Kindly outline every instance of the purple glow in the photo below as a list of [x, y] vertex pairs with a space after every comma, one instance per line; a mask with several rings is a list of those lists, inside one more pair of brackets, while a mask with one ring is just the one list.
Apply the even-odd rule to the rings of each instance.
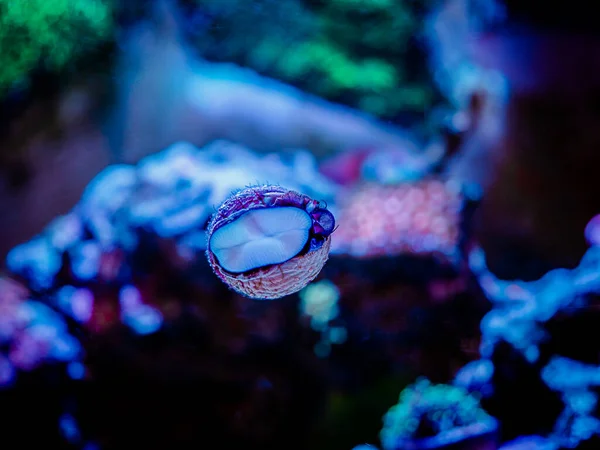
[[61, 309], [63, 311], [68, 314], [81, 323], [86, 323], [91, 319], [93, 311], [94, 301], [93, 293], [89, 289], [83, 288], [76, 288], [69, 285], [61, 287], [56, 296], [58, 305]]
[[73, 295], [71, 299], [73, 316], [80, 322], [84, 323], [89, 321], [92, 316], [94, 304], [94, 298], [93, 293], [88, 289], [82, 288], [76, 290]]
[[507, 443], [500, 448], [500, 450], [558, 450], [558, 445], [554, 442], [540, 436], [524, 436], [516, 439]]
[[1, 354], [0, 355], [0, 390], [7, 387], [11, 386], [16, 376], [15, 368], [8, 358]]
[[127, 314], [142, 305], [142, 301], [141, 294], [135, 286], [127, 285], [122, 287], [119, 294], [119, 300], [122, 313]]
[[595, 246], [600, 246], [600, 215], [597, 215], [590, 220], [586, 226], [584, 231], [584, 235], [589, 244]]

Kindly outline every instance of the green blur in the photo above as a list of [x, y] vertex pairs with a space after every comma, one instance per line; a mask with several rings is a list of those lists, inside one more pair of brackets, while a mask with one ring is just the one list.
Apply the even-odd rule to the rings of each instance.
[[5, 95], [12, 88], [28, 85], [31, 74], [39, 69], [55, 74], [67, 70], [74, 59], [96, 47], [112, 35], [113, 29], [112, 7], [108, 1], [96, 0], [0, 0], [0, 97]]
[[401, 113], [424, 114], [437, 100], [436, 91], [428, 71], [424, 49], [418, 38], [421, 32], [422, 19], [428, 0], [403, 1], [383, 0], [229, 0], [192, 0], [197, 14], [208, 18], [207, 25], [193, 28], [192, 46], [203, 56], [211, 60], [234, 62], [252, 68], [263, 74], [292, 84], [312, 94], [362, 110], [382, 118], [392, 118]]

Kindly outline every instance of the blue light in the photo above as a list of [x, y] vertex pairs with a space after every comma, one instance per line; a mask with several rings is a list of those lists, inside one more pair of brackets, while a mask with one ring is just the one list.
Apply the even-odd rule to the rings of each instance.
[[345, 342], [347, 338], [347, 332], [346, 328], [342, 327], [331, 327], [328, 332], [328, 340], [333, 344], [341, 344]]
[[563, 400], [577, 415], [589, 415], [593, 413], [598, 401], [596, 394], [590, 391], [580, 389], [573, 391], [568, 391], [563, 394]]
[[53, 221], [47, 228], [46, 233], [52, 246], [59, 251], [63, 251], [69, 247], [82, 237], [83, 231], [82, 220], [73, 212], [72, 212], [64, 216], [59, 217]]
[[137, 181], [136, 167], [122, 164], [116, 164], [108, 167], [98, 174], [88, 185], [84, 191], [80, 202], [81, 208], [87, 212], [102, 210], [114, 212], [126, 201], [126, 196], [134, 187]]
[[516, 439], [507, 443], [500, 448], [500, 450], [558, 450], [558, 445], [554, 442], [548, 439], [544, 438], [540, 436], [524, 436]]
[[126, 285], [121, 288], [119, 293], [119, 297], [120, 307], [123, 314], [128, 315], [132, 311], [139, 307], [143, 304], [142, 301], [141, 294], [135, 286], [131, 285]]
[[559, 391], [565, 391], [577, 389], [585, 389], [591, 386], [600, 386], [600, 367], [586, 364], [563, 357], [555, 356], [550, 361], [542, 370], [541, 375], [543, 380], [551, 389]]
[[[92, 232], [102, 247], [108, 248], [119, 242], [120, 236], [124, 231], [117, 228], [113, 222], [117, 212], [123, 208], [129, 200], [138, 180], [135, 167], [121, 164], [108, 166], [88, 184], [76, 209]], [[125, 235], [125, 241], [130, 240]]]
[[600, 215], [597, 215], [590, 220], [587, 225], [584, 231], [584, 235], [587, 240], [591, 245], [596, 246], [600, 246]]
[[84, 447], [83, 446], [83, 450], [100, 450], [101, 448], [98, 444], [91, 442], [90, 443], [86, 443]]
[[161, 327], [163, 322], [163, 318], [159, 311], [154, 308], [147, 305], [141, 305], [124, 314], [123, 322], [138, 334], [143, 335], [151, 334], [157, 332]]
[[83, 379], [86, 373], [86, 369], [84, 365], [80, 362], [71, 362], [67, 367], [67, 372], [70, 378], [74, 379], [75, 380], [79, 380]]
[[538, 344], [544, 337], [544, 333], [540, 326], [561, 310], [582, 303], [582, 294], [600, 292], [600, 248], [592, 247], [586, 252], [579, 266], [572, 270], [562, 269], [552, 270], [539, 279], [527, 282], [519, 280], [500, 280], [487, 269], [484, 252], [479, 247], [470, 252], [468, 262], [472, 271], [477, 275], [480, 285], [488, 298], [496, 306], [482, 319], [481, 326], [483, 336], [481, 350], [487, 357], [495, 344], [501, 339], [505, 340], [521, 351], [530, 362], [536, 362], [539, 356]]
[[99, 268], [102, 251], [101, 247], [96, 242], [84, 242], [77, 245], [70, 250], [70, 253], [72, 261], [72, 271], [77, 278], [83, 281], [90, 280], [97, 276]]
[[67, 314], [72, 315], [72, 308], [71, 299], [74, 294], [77, 290], [75, 287], [68, 285], [60, 288], [56, 294], [56, 304], [60, 310]]
[[53, 281], [61, 266], [61, 259], [58, 253], [45, 238], [38, 237], [28, 242], [13, 248], [8, 254], [6, 258], [7, 267], [13, 272], [24, 276], [28, 278], [31, 285], [34, 289], [39, 288], [48, 288], [52, 285]]
[[81, 288], [77, 288], [67, 285], [59, 289], [56, 295], [57, 306], [66, 314], [72, 317], [80, 323], [84, 323], [90, 320], [93, 312], [94, 299], [93, 294], [89, 289]]
[[70, 442], [74, 442], [80, 439], [80, 433], [76, 422], [74, 418], [69, 414], [65, 414], [60, 417], [59, 422], [59, 426], [62, 433], [65, 438]]
[[82, 350], [80, 343], [73, 336], [66, 334], [62, 334], [55, 337], [52, 342], [52, 346], [49, 355], [52, 358], [62, 361], [71, 361], [81, 354]]
[[180, 242], [180, 245], [186, 248], [196, 251], [202, 251], [206, 250], [207, 244], [207, 233], [203, 230], [197, 232], [191, 233], [183, 237]]
[[488, 359], [481, 359], [467, 363], [456, 373], [453, 384], [464, 388], [470, 391], [475, 390], [481, 391], [485, 390], [485, 386], [491, 383], [494, 372], [494, 367], [492, 362]]
[[[586, 253], [577, 267], [571, 270], [563, 269], [552, 270], [539, 279], [527, 282], [520, 280], [507, 281], [496, 278], [487, 268], [483, 251], [477, 248], [470, 253], [468, 262], [471, 269], [476, 275], [482, 288], [494, 306], [481, 322], [482, 335], [481, 356], [490, 356], [496, 343], [501, 339], [507, 341], [531, 362], [537, 361], [540, 353], [538, 343], [546, 337], [542, 325], [560, 311], [568, 308], [585, 306], [586, 293], [600, 293], [600, 247], [588, 236], [593, 245]], [[580, 442], [600, 433], [600, 421], [593, 416], [599, 397], [593, 390], [600, 386], [600, 366], [582, 363], [556, 354], [541, 371], [540, 376], [549, 388], [561, 394], [565, 407], [555, 424], [552, 440], [559, 444], [554, 446], [550, 444], [541, 448], [576, 448]], [[506, 447], [512, 449], [528, 448], [516, 442]]]
[[145, 199], [133, 204], [129, 211], [129, 218], [132, 224], [139, 226], [149, 224], [161, 218], [165, 212], [170, 210], [177, 206], [177, 197], [173, 195], [165, 195], [158, 198]]
[[526, 359], [531, 363], [535, 363], [539, 358], [540, 354], [540, 352], [537, 346], [535, 345], [529, 345], [531, 346], [527, 347], [524, 354]]
[[31, 327], [40, 326], [52, 328], [58, 332], [66, 331], [66, 326], [61, 317], [49, 307], [41, 303], [31, 301], [27, 301], [20, 305], [19, 314], [20, 318]]
[[14, 381], [16, 376], [16, 372], [14, 367], [12, 364], [4, 355], [0, 354], [0, 390], [4, 388], [10, 387]]
[[135, 286], [131, 285], [126, 285], [121, 288], [119, 295], [119, 299], [121, 311], [121, 318], [124, 323], [133, 329], [136, 333], [144, 335], [153, 333], [159, 330], [162, 325], [163, 319], [161, 313], [156, 309], [148, 305], [143, 304], [141, 294]]
[[74, 318], [81, 323], [85, 323], [91, 319], [93, 313], [94, 301], [94, 297], [92, 291], [81, 287], [74, 292], [71, 298], [71, 311]]
[[314, 349], [315, 355], [320, 358], [325, 358], [330, 355], [331, 350], [331, 346], [329, 342], [327, 341], [321, 341], [316, 344], [315, 343]]
[[208, 218], [210, 214], [210, 210], [208, 206], [204, 204], [192, 206], [180, 212], [161, 218], [155, 227], [157, 234], [162, 237], [172, 237], [202, 226]]
[[579, 442], [590, 439], [592, 436], [600, 432], [600, 421], [594, 417], [588, 416], [582, 416], [576, 418], [573, 424], [572, 429], [573, 434], [576, 439], [575, 440], [574, 445], [570, 448], [575, 448], [578, 446]]

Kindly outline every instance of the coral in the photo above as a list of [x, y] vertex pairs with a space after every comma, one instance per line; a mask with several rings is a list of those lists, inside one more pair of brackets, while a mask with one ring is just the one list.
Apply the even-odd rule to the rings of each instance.
[[111, 36], [113, 26], [111, 4], [108, 0], [54, 0], [50, 2], [43, 0], [1, 0], [0, 5], [0, 51], [1, 55], [0, 70], [0, 96], [4, 95], [8, 89], [18, 84], [26, 84], [31, 73], [40, 67], [55, 73], [61, 72], [78, 56], [94, 48]]
[[600, 421], [597, 417], [597, 388], [600, 384], [600, 366], [557, 354], [548, 354], [548, 350], [565, 348], [553, 343], [552, 325], [561, 315], [574, 320], [578, 312], [584, 312], [595, 295], [600, 294], [600, 272], [598, 268], [600, 250], [592, 236], [598, 218], [593, 218], [586, 228], [586, 236], [592, 245], [581, 260], [579, 265], [573, 269], [556, 269], [549, 272], [538, 280], [530, 281], [513, 280], [507, 281], [498, 279], [487, 268], [483, 251], [477, 247], [469, 254], [469, 265], [478, 278], [481, 287], [494, 307], [481, 321], [482, 341], [480, 351], [484, 358], [492, 358], [496, 371], [507, 372], [503, 364], [515, 365], [512, 359], [505, 360], [496, 356], [499, 348], [508, 344], [529, 361], [529, 370], [537, 371], [539, 379], [546, 387], [561, 396], [564, 405], [563, 412], [555, 420], [554, 429], [548, 437], [555, 445], [564, 448], [576, 448], [583, 442], [600, 433]]
[[494, 0], [478, 0], [474, 2], [470, 2], [463, 0], [455, 0], [444, 2], [438, 2], [434, 11], [428, 16], [424, 29], [424, 34], [430, 49], [429, 56], [433, 77], [446, 98], [458, 108], [463, 110], [467, 107], [473, 93], [484, 90], [495, 95], [500, 99], [505, 99], [508, 92], [508, 85], [507, 81], [500, 72], [475, 64], [467, 44], [469, 40], [468, 35], [479, 28], [483, 23], [489, 23], [502, 18], [501, 2]]
[[339, 316], [339, 306], [338, 302], [340, 297], [339, 289], [330, 280], [323, 280], [314, 283], [308, 286], [299, 292], [300, 300], [299, 308], [302, 315], [309, 318], [312, 329], [320, 333], [321, 338], [314, 348], [317, 355], [325, 357], [330, 354], [332, 344], [341, 344], [347, 339], [347, 331], [345, 327], [341, 326], [332, 326], [332, 322]]
[[472, 250], [469, 256], [469, 265], [478, 278], [480, 284], [486, 295], [495, 306], [482, 321], [483, 338], [481, 352], [483, 356], [489, 355], [495, 344], [502, 339], [518, 348], [531, 361], [537, 361], [539, 354], [538, 344], [544, 337], [545, 332], [540, 325], [547, 321], [560, 311], [573, 306], [580, 306], [585, 294], [600, 292], [600, 275], [597, 270], [597, 264], [600, 257], [600, 247], [591, 247], [582, 259], [578, 267], [572, 270], [558, 269], [549, 272], [538, 280], [525, 282], [518, 280], [510, 281], [500, 280], [487, 270], [484, 252], [478, 248]]
[[83, 350], [79, 341], [72, 333], [61, 315], [43, 303], [30, 299], [28, 291], [23, 286], [7, 277], [0, 276], [0, 389], [11, 385], [15, 380], [19, 372], [28, 372], [38, 368], [43, 364], [56, 362], [68, 364], [68, 372], [74, 379], [81, 376], [76, 370], [83, 355]]
[[431, 148], [416, 155], [394, 149], [373, 150], [364, 160], [362, 164], [361, 171], [362, 178], [366, 181], [380, 183], [386, 185], [394, 185], [402, 183], [417, 181], [427, 176], [427, 174], [432, 172], [432, 168], [440, 161], [444, 153], [443, 146], [437, 145], [433, 145]]
[[311, 327], [316, 330], [320, 331], [324, 329], [330, 321], [336, 318], [339, 312], [338, 302], [340, 294], [338, 288], [328, 280], [324, 280], [308, 286], [301, 291], [300, 296], [301, 301], [300, 306], [302, 313], [310, 317], [311, 321]]
[[250, 2], [239, 1], [193, 0], [184, 4], [188, 35], [201, 55], [209, 59], [232, 62], [250, 67], [263, 74], [286, 81], [312, 93], [383, 117], [394, 117], [406, 111], [421, 113], [435, 101], [435, 93], [417, 46], [412, 45], [411, 39], [419, 29], [422, 10], [427, 1], [411, 3], [376, 0], [365, 2], [348, 1], [306, 2], [295, 0], [261, 0]]
[[[29, 286], [31, 292], [19, 290], [0, 299], [0, 379], [5, 386], [20, 378], [45, 387], [47, 366], [61, 369], [65, 385], [90, 387], [90, 398], [56, 402], [56, 417], [41, 416], [33, 426], [28, 419], [15, 419], [35, 428], [40, 422], [50, 429], [56, 424], [66, 440], [88, 441], [100, 427], [104, 447], [119, 447], [126, 444], [151, 446], [171, 446], [173, 437], [181, 443], [225, 433], [234, 448], [241, 442], [277, 448], [283, 445], [269, 445], [272, 441], [289, 442], [290, 429], [307, 430], [323, 391], [312, 366], [321, 362], [313, 353], [313, 334], [307, 324], [300, 322], [296, 297], [264, 307], [262, 302], [251, 302], [230, 290], [213, 275], [205, 258], [208, 220], [218, 204], [239, 189], [262, 180], [289, 186], [334, 205], [338, 187], [319, 174], [313, 156], [300, 150], [282, 154], [259, 155], [231, 143], [217, 142], [202, 149], [182, 143], [132, 165], [110, 165], [87, 186], [78, 204], [65, 215], [54, 220], [41, 234], [11, 251], [6, 261], [12, 276]], [[157, 402], [203, 404], [193, 416], [165, 418], [160, 411], [139, 402], [140, 388], [149, 399], [166, 384], [183, 387], [176, 402], [162, 398]], [[138, 416], [157, 425], [140, 429], [130, 426], [124, 439], [121, 426], [112, 422], [114, 415], [100, 410], [120, 410], [118, 424]], [[316, 232], [331, 231], [333, 224], [318, 207], [313, 210]], [[12, 323], [26, 313], [40, 322]], [[85, 356], [71, 338], [84, 336]], [[182, 436], [182, 424], [195, 423]], [[62, 404], [77, 405], [70, 411], [62, 411]], [[171, 445], [166, 442], [165, 434], [171, 433]], [[70, 334], [71, 328], [78, 330], [77, 337]], [[331, 339], [341, 339], [335, 331]], [[302, 448], [294, 442], [289, 448]], [[0, 288], [0, 296], [9, 291]]]
[[[140, 334], [155, 332], [163, 322], [159, 312], [149, 306], [133, 282], [131, 259], [140, 246], [140, 242], [147, 233], [173, 243], [176, 258], [188, 265], [206, 250], [206, 227], [213, 208], [224, 200], [234, 191], [261, 178], [267, 178], [321, 199], [332, 205], [339, 188], [319, 174], [315, 159], [308, 152], [297, 151], [285, 156], [275, 154], [259, 156], [242, 147], [224, 142], [215, 142], [201, 150], [182, 142], [143, 160], [136, 166], [120, 164], [110, 166], [94, 178], [86, 188], [79, 203], [67, 214], [56, 219], [40, 235], [10, 251], [6, 261], [10, 271], [24, 278], [34, 292], [52, 292], [58, 307], [78, 322], [97, 331], [121, 320]], [[95, 286], [103, 283], [114, 283], [119, 287], [114, 294], [121, 299], [119, 308], [108, 307], [102, 294], [94, 292]], [[316, 220], [325, 223], [326, 216], [319, 216]]]
[[453, 384], [459, 387], [466, 389], [470, 392], [478, 392], [482, 397], [486, 397], [492, 394], [493, 390], [492, 379], [494, 371], [493, 363], [488, 359], [479, 359], [481, 360], [472, 361], [465, 365], [457, 372], [453, 381]]
[[600, 386], [600, 366], [594, 366], [555, 355], [542, 370], [541, 377], [550, 388], [561, 393], [566, 408], [557, 420], [552, 438], [563, 447], [570, 448], [576, 448], [581, 441], [589, 440], [592, 436], [600, 433], [600, 420], [594, 416], [597, 404], [597, 394], [591, 390], [595, 387]]
[[557, 450], [557, 444], [548, 439], [544, 438], [540, 436], [523, 436], [507, 443], [502, 446], [500, 450]]
[[357, 189], [340, 203], [341, 210], [339, 216], [340, 227], [333, 242], [332, 254], [348, 254], [354, 257], [368, 257], [404, 254], [438, 254], [450, 259], [456, 256], [459, 236], [460, 214], [462, 207], [462, 198], [450, 182], [445, 184], [441, 181], [434, 179], [402, 184], [397, 186], [382, 186], [375, 184], [368, 184]]
[[400, 395], [399, 402], [391, 408], [384, 417], [384, 425], [380, 436], [384, 450], [395, 450], [402, 441], [432, 437], [457, 428], [478, 424], [494, 424], [494, 419], [485, 412], [480, 406], [477, 398], [462, 388], [440, 384], [436, 385], [432, 384], [425, 378], [404, 389]]
[[432, 88], [423, 73], [419, 75], [406, 63], [413, 55], [415, 49], [411, 45], [411, 39], [419, 30], [419, 9], [424, 3], [411, 4], [404, 2], [391, 2], [375, 0], [364, 2], [338, 0], [320, 3], [315, 9], [321, 32], [298, 49], [296, 57], [291, 56], [290, 61], [300, 60], [307, 66], [313, 65], [313, 73], [320, 74], [321, 82], [317, 84], [320, 94], [329, 97], [351, 97], [359, 108], [380, 116], [392, 117], [403, 111], [418, 111], [431, 105], [434, 97]]

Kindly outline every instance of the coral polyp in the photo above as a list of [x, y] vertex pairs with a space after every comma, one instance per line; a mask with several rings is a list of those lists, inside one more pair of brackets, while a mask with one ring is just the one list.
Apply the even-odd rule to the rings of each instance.
[[331, 238], [335, 225], [334, 215], [323, 204], [303, 194], [273, 185], [265, 185], [246, 188], [234, 194], [222, 203], [208, 225], [207, 257], [214, 272], [220, 279], [237, 292], [251, 298], [260, 299], [275, 299], [296, 293], [317, 277], [329, 257]]
[[416, 182], [387, 186], [375, 184], [366, 184], [345, 195], [341, 202], [340, 225], [332, 251], [336, 255], [347, 255], [357, 258], [368, 258], [406, 254], [420, 255], [435, 254], [444, 257], [450, 257], [456, 253], [460, 235], [460, 221], [463, 202], [461, 194], [451, 183], [433, 179], [429, 179]]

